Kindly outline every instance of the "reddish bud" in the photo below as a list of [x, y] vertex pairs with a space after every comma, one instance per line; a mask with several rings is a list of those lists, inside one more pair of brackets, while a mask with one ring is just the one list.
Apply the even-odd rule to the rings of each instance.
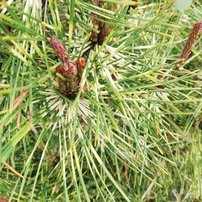
[[77, 76], [78, 75], [77, 66], [75, 62], [71, 60], [68, 60], [63, 63], [63, 67], [65, 71], [66, 74], [71, 74]]
[[67, 52], [65, 46], [56, 38], [58, 37], [52, 36], [50, 42], [54, 50], [58, 56], [58, 57], [64, 61], [66, 58], [67, 60]]
[[83, 70], [85, 67], [86, 63], [84, 58], [80, 58], [75, 62], [67, 58], [67, 53], [65, 48], [63, 44], [54, 36], [52, 36], [50, 42], [54, 50], [58, 56], [62, 61], [62, 65], [56, 68], [55, 73], [59, 88], [62, 93], [72, 99], [77, 95], [79, 89], [79, 85], [81, 78]]
[[62, 66], [58, 66], [55, 71], [55, 73], [60, 73], [58, 74], [64, 75], [65, 73], [65, 71], [63, 67]]
[[0, 198], [0, 202], [8, 202], [9, 200], [9, 199], [1, 197]]

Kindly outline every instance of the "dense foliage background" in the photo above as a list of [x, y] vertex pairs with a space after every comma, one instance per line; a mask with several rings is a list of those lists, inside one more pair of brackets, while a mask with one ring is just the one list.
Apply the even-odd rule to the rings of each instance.
[[[202, 20], [202, 5], [200, 0], [195, 0], [189, 9], [181, 13], [175, 8], [172, 0], [140, 1], [107, 1], [104, 7], [100, 8], [89, 1], [76, 0], [49, 0], [47, 4], [42, 5], [40, 0], [13, 0], [1, 7], [0, 20], [0, 173], [0, 197], [22, 201], [200, 201], [202, 192], [201, 154], [202, 102], [202, 72], [201, 68], [202, 60], [202, 42], [200, 36], [196, 43], [188, 60], [174, 68], [179, 59], [193, 25]], [[71, 99], [61, 94], [54, 74], [55, 70], [61, 63], [50, 44], [50, 37], [56, 35], [65, 45], [68, 50], [69, 58], [75, 61], [79, 57], [87, 50], [91, 43], [90, 38], [92, 30], [96, 32], [92, 22], [92, 12], [105, 23], [114, 26], [102, 45], [96, 44], [87, 55], [87, 64], [82, 76], [79, 93], [75, 99]]]

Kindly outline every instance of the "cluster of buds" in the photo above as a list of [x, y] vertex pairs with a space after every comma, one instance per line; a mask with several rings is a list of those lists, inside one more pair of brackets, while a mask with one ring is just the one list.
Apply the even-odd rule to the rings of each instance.
[[86, 65], [85, 59], [83, 58], [78, 58], [76, 62], [69, 59], [68, 60], [68, 55], [65, 46], [54, 36], [52, 36], [50, 42], [54, 50], [57, 55], [61, 60], [62, 61], [62, 65], [56, 68], [55, 74], [56, 76], [60, 91], [65, 95], [67, 95], [70, 97], [75, 97], [78, 92], [79, 88], [79, 84], [81, 79], [82, 74]]
[[[111, 31], [113, 27], [111, 24], [113, 23], [111, 22], [110, 21], [110, 25], [106, 23], [104, 23], [105, 20], [106, 22], [106, 18], [102, 17], [100, 18], [103, 22], [102, 22], [98, 20], [99, 16], [93, 13], [91, 13], [93, 26], [96, 31], [92, 31], [91, 36], [91, 41], [98, 43], [100, 45], [102, 45], [104, 41]], [[101, 2], [98, 0], [91, 0], [91, 3], [94, 5], [99, 6], [97, 7], [103, 8], [105, 5], [105, 3]], [[113, 5], [108, 5], [109, 9], [112, 11], [115, 5], [111, 4]]]

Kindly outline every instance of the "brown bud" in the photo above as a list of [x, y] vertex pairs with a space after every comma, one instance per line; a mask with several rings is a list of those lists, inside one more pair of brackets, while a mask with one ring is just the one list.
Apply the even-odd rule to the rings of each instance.
[[96, 28], [97, 32], [96, 31], [92, 31], [91, 36], [91, 41], [96, 42], [97, 41], [97, 37], [99, 29], [99, 20], [98, 22], [96, 14], [92, 13], [91, 12], [92, 19], [92, 23], [95, 30]]
[[78, 68], [83, 70], [84, 69], [86, 65], [86, 61], [85, 60], [82, 56], [81, 58], [78, 58], [77, 63], [76, 61], [77, 65]]
[[103, 26], [105, 27], [102, 27], [98, 35], [98, 44], [101, 45], [102, 45], [106, 38], [110, 33], [112, 29], [112, 26], [111, 25], [107, 27], [107, 25]]
[[182, 59], [187, 60], [189, 55], [190, 55], [192, 49], [195, 43], [199, 37], [200, 35], [200, 33], [202, 29], [202, 21], [198, 23], [197, 23], [193, 26], [192, 30], [189, 36], [183, 51], [180, 57], [180, 59]]

